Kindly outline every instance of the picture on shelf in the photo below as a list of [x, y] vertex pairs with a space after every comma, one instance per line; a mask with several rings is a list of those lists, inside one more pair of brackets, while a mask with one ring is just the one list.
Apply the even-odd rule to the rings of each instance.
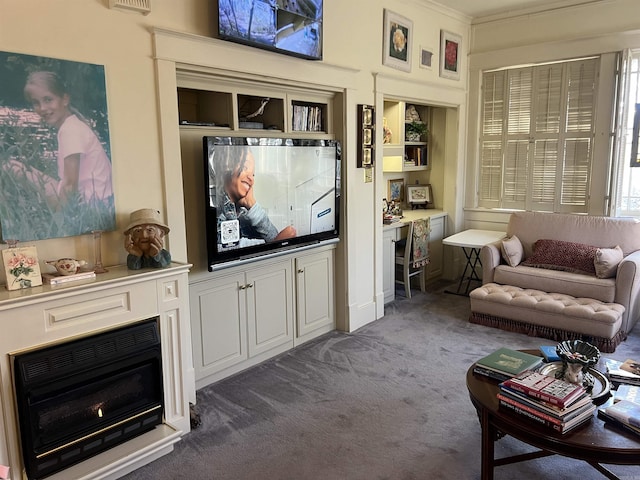
[[427, 208], [433, 204], [433, 200], [432, 189], [430, 184], [422, 185], [417, 184], [413, 185], [407, 185], [407, 203], [412, 206], [421, 206]]
[[388, 201], [400, 202], [404, 201], [404, 179], [395, 179], [389, 180], [388, 185]]
[[36, 248], [35, 246], [27, 246], [25, 247], [18, 247], [8, 248], [2, 251], [2, 255], [5, 268], [7, 282], [5, 287], [9, 290], [15, 290], [42, 285], [42, 279], [39, 266]]

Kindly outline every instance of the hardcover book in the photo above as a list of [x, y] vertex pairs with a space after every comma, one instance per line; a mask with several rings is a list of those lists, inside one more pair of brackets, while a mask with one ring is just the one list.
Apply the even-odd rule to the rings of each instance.
[[540, 351], [546, 362], [558, 362], [562, 359], [557, 355], [556, 346], [543, 345], [539, 347]]
[[580, 385], [573, 384], [557, 378], [537, 372], [532, 371], [528, 371], [506, 381], [503, 383], [507, 387], [544, 401], [561, 407], [565, 407], [577, 400], [585, 393], [585, 389]]
[[632, 426], [636, 428], [640, 428], [640, 405], [626, 400], [622, 400], [602, 410], [609, 416], [612, 417], [625, 424]]
[[626, 359], [620, 366], [621, 369], [634, 374], [636, 375], [640, 375], [640, 361], [638, 361], [631, 359]]
[[578, 414], [584, 409], [593, 405], [592, 398], [586, 393], [576, 401], [564, 408], [558, 406], [529, 396], [525, 394], [505, 387], [501, 387], [501, 395], [508, 397], [520, 403], [528, 405], [541, 412], [563, 421], [569, 420]]
[[533, 369], [539, 366], [542, 362], [542, 357], [515, 350], [509, 349], [503, 347], [477, 361], [476, 364], [485, 369], [496, 371], [511, 377], [515, 376], [527, 370]]
[[640, 404], [640, 387], [633, 385], [621, 384], [614, 393], [614, 402], [625, 400], [630, 401], [634, 403]]

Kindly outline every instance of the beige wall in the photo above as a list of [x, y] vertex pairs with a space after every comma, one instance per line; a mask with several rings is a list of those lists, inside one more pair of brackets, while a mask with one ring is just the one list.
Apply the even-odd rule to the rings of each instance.
[[[156, 66], [154, 62], [152, 28], [161, 28], [210, 37], [210, 0], [153, 0], [151, 14], [145, 16], [108, 8], [109, 0], [0, 0], [0, 50], [106, 65], [107, 87], [118, 230], [104, 235], [102, 252], [105, 265], [122, 264], [126, 259], [121, 232], [133, 210], [144, 207], [159, 208], [163, 213], [182, 206], [167, 205], [163, 164], [181, 161], [177, 158], [163, 158], [160, 124], [175, 121], [160, 117], [165, 105], [174, 99], [158, 98]], [[469, 29], [468, 19], [448, 10], [414, 1], [353, 0], [346, 2], [325, 2], [324, 19], [324, 63], [354, 70], [345, 107], [347, 125], [345, 131], [345, 190], [348, 231], [344, 238], [344, 264], [338, 266], [338, 273], [344, 281], [345, 315], [359, 316], [354, 325], [366, 324], [377, 316], [376, 300], [381, 290], [380, 276], [381, 262], [375, 245], [379, 240], [379, 208], [386, 189], [381, 173], [376, 171], [376, 183], [364, 184], [362, 171], [355, 168], [355, 106], [359, 103], [373, 104], [376, 98], [374, 74], [381, 72], [391, 79], [410, 80], [418, 92], [417, 99], [435, 97], [440, 103], [458, 105], [466, 94], [466, 57], [462, 61], [462, 80], [458, 82], [439, 78], [437, 66], [440, 28], [463, 34], [465, 47]], [[229, 52], [216, 66], [220, 68], [245, 70], [254, 68], [313, 83], [316, 66], [310, 67], [309, 62], [260, 51], [260, 57], [256, 57], [257, 49], [229, 44]], [[414, 21], [413, 68], [410, 74], [391, 69], [381, 65], [383, 10], [386, 4], [394, 11]], [[93, 256], [92, 239], [86, 236], [36, 242], [41, 259], [52, 259], [67, 256], [91, 260]], [[176, 252], [175, 260], [185, 261], [186, 242], [184, 232], [174, 228], [169, 235], [169, 249]], [[418, 68], [418, 49], [423, 46], [436, 52], [433, 70]], [[464, 138], [460, 135], [453, 138], [454, 148]], [[256, 65], [255, 58], [264, 59], [264, 65]], [[455, 100], [449, 100], [449, 88]]]

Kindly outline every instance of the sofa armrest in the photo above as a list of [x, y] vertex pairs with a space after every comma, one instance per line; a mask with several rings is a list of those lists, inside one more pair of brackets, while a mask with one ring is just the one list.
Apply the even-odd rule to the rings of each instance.
[[640, 317], [640, 250], [625, 257], [619, 264], [616, 279], [615, 302], [624, 306], [626, 310], [623, 316], [623, 323], [622, 327], [627, 334], [637, 322]]
[[497, 242], [490, 243], [482, 247], [480, 251], [480, 260], [482, 264], [482, 284], [493, 282], [494, 278], [494, 270], [501, 262], [501, 253], [500, 249], [501, 241], [495, 241]]

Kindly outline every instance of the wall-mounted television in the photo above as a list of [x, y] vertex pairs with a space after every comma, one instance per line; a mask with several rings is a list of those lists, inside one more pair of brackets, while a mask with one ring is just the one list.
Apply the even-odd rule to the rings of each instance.
[[322, 60], [323, 0], [218, 0], [218, 34], [220, 38], [252, 46], [313, 60]]
[[341, 188], [341, 150], [339, 142], [335, 140], [204, 136], [203, 142], [205, 190], [204, 194], [205, 204], [206, 242], [209, 271], [249, 261], [265, 255], [276, 255], [293, 249], [338, 241]]

